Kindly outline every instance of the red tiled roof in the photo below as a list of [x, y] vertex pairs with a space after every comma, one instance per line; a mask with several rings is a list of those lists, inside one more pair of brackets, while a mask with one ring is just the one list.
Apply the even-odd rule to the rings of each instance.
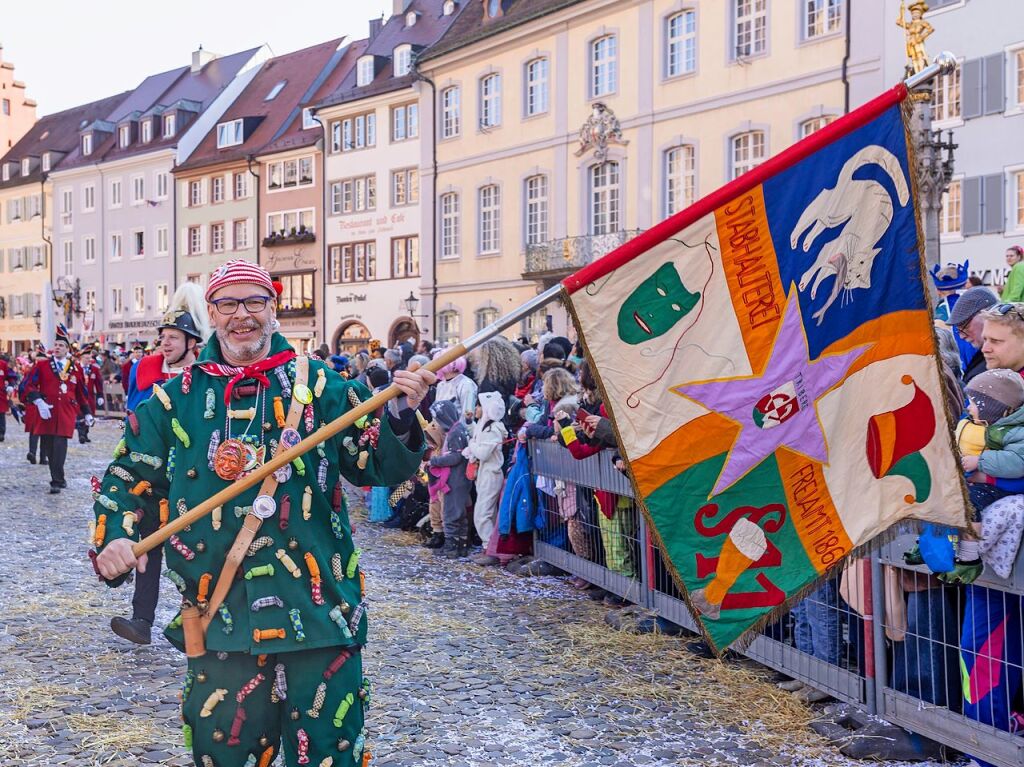
[[[104, 118], [130, 95], [131, 90], [117, 95], [42, 117], [32, 127], [3, 157], [2, 161], [15, 160], [19, 162], [26, 157], [41, 158], [47, 151], [69, 154], [77, 148], [79, 140], [79, 131], [82, 126]], [[10, 188], [29, 183], [37, 183], [43, 179], [41, 164], [37, 163], [28, 177], [18, 175], [11, 177], [9, 181], [0, 183], [0, 188]], [[61, 164], [59, 159], [51, 159], [51, 169], [57, 169]]]

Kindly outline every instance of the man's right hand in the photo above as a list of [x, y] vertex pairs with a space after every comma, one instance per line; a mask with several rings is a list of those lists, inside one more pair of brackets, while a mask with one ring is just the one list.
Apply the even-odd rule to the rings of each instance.
[[102, 576], [107, 580], [112, 580], [126, 573], [135, 567], [141, 573], [145, 572], [148, 557], [146, 553], [136, 558], [132, 549], [133, 541], [123, 538], [112, 541], [97, 555], [96, 562]]

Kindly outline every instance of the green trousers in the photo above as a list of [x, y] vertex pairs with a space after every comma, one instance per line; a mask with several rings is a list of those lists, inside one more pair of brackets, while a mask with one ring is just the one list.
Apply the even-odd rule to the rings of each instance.
[[279, 750], [283, 749], [286, 764], [321, 766], [329, 756], [331, 767], [361, 766], [365, 750], [364, 709], [369, 703], [369, 688], [364, 691], [360, 652], [331, 647], [305, 651], [255, 656], [244, 653], [209, 653], [199, 658], [189, 659], [182, 705], [187, 742], [190, 736], [196, 767], [265, 767], [271, 763]]
[[597, 516], [605, 557], [606, 565], [608, 569], [630, 578], [635, 578], [637, 573], [633, 544], [636, 537], [636, 510], [629, 498], [619, 498], [613, 516], [609, 519], [599, 512]]

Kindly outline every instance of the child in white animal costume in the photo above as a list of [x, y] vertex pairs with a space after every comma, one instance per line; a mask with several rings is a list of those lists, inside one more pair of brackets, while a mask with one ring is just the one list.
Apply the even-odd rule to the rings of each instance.
[[499, 392], [484, 392], [479, 394], [475, 423], [470, 441], [463, 454], [469, 461], [479, 461], [475, 483], [477, 496], [473, 517], [475, 527], [480, 538], [485, 544], [489, 541], [494, 528], [504, 476], [502, 470], [504, 460], [502, 446], [508, 432], [502, 421], [505, 411], [504, 400]]

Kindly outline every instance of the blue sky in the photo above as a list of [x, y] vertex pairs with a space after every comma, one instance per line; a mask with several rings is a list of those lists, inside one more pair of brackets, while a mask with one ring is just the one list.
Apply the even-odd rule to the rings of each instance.
[[125, 0], [108, 0], [102, 3], [85, 3], [78, 0], [47, 0], [43, 2], [4, 2], [1, 36], [4, 60], [15, 64], [15, 77], [26, 84], [28, 96], [37, 100], [39, 117], [135, 87], [145, 76], [191, 63], [191, 54], [201, 43], [206, 50], [227, 54], [266, 43], [278, 55], [346, 34], [355, 40], [366, 36], [369, 18], [390, 14], [393, 0], [248, 0], [240, 4], [201, 0], [179, 0], [169, 3], [142, 4]]

